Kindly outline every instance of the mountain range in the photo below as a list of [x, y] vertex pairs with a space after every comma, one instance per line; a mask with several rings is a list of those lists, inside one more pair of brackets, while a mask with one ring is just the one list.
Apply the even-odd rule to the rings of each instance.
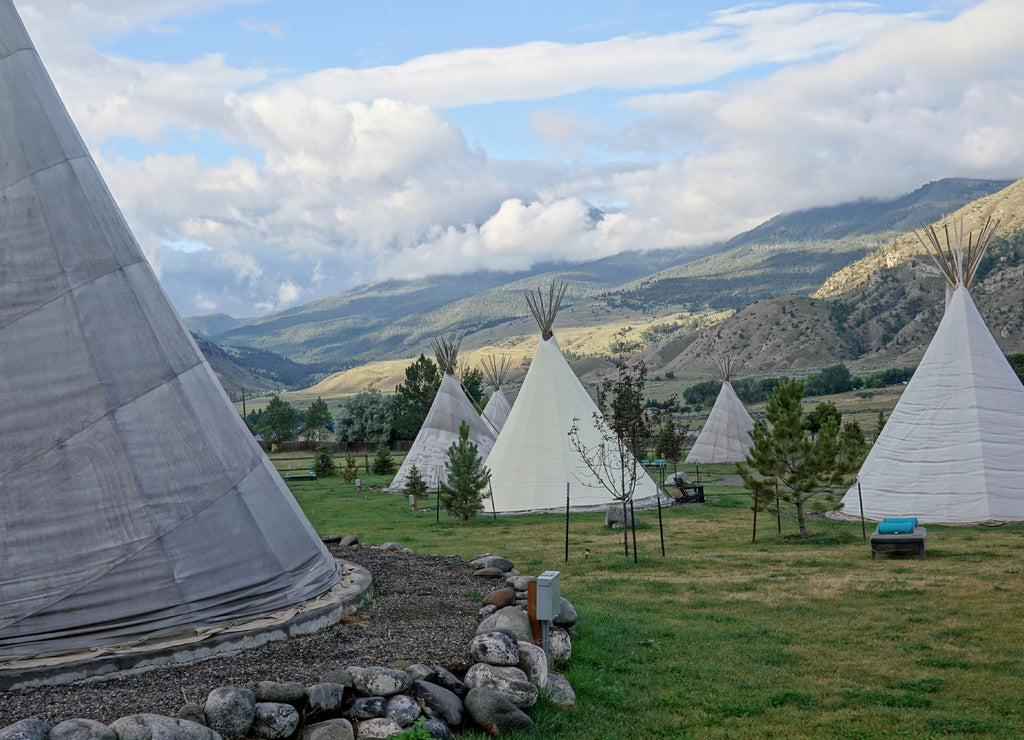
[[[199, 337], [217, 346], [256, 379], [295, 387], [334, 371], [339, 373], [314, 388], [326, 395], [351, 393], [369, 385], [392, 391], [410, 357], [430, 352], [429, 339], [453, 331], [466, 331], [463, 356], [470, 363], [479, 353], [495, 351], [518, 356], [520, 374], [536, 343], [536, 329], [523, 294], [562, 279], [570, 286], [555, 326], [560, 344], [581, 375], [595, 379], [606, 369], [609, 341], [626, 326], [642, 345], [652, 374], [670, 373], [683, 380], [714, 376], [713, 354], [736, 354], [742, 374], [798, 373], [839, 361], [866, 369], [917, 362], [941, 314], [942, 280], [910, 230], [954, 214], [975, 230], [987, 214], [1002, 220], [995, 241], [971, 291], [1005, 351], [1021, 351], [1021, 288], [1017, 288], [1024, 258], [1018, 234], [1024, 215], [1024, 182], [948, 178], [928, 184], [898, 199], [860, 201], [781, 215], [726, 242], [701, 248], [630, 252], [581, 264], [547, 264], [519, 273], [486, 272], [367, 284], [263, 317], [241, 320], [223, 315], [185, 318], [186, 325]], [[263, 364], [277, 354], [286, 359], [271, 373]], [[257, 390], [239, 375], [232, 383]]]

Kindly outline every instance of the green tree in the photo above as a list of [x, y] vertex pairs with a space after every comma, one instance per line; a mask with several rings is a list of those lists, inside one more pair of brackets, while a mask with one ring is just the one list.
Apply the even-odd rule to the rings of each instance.
[[879, 410], [874, 431], [874, 439], [877, 440], [884, 428], [886, 422], [886, 418], [883, 411]]
[[474, 405], [480, 408], [485, 404], [484, 375], [480, 369], [474, 367], [460, 373], [460, 382], [464, 390], [468, 397]]
[[678, 460], [682, 452], [682, 443], [679, 434], [676, 430], [674, 421], [670, 413], [664, 412], [659, 429], [655, 451], [657, 456], [664, 460], [666, 465], [670, 462]]
[[358, 463], [353, 454], [350, 452], [346, 452], [345, 465], [340, 471], [340, 475], [345, 483], [352, 483], [358, 475]]
[[405, 381], [397, 386], [394, 401], [393, 423], [397, 439], [414, 439], [427, 416], [441, 382], [442, 376], [435, 362], [421, 354], [419, 358], [405, 369]]
[[737, 470], [742, 477], [745, 486], [753, 496], [756, 510], [772, 509], [776, 504], [791, 506], [802, 538], [808, 537], [806, 524], [808, 501], [840, 485], [859, 463], [840, 448], [838, 423], [832, 416], [827, 419], [816, 436], [812, 436], [804, 425], [801, 403], [804, 387], [803, 381], [791, 380], [780, 384], [767, 400], [766, 419], [771, 430], [756, 424], [751, 434], [753, 444], [745, 462], [737, 464]]
[[372, 389], [357, 394], [341, 404], [335, 419], [336, 437], [339, 442], [357, 442], [368, 441], [377, 443], [388, 442], [392, 437], [394, 426], [394, 408], [393, 399], [383, 396], [379, 390]]
[[374, 474], [381, 475], [387, 475], [395, 472], [396, 466], [389, 447], [386, 443], [381, 442], [378, 446], [375, 456], [371, 464], [371, 470]]
[[1024, 353], [1017, 353], [1015, 354], [1007, 355], [1007, 359], [1012, 368], [1020, 380], [1024, 383]]
[[318, 446], [315, 460], [313, 466], [313, 470], [319, 478], [332, 476], [336, 474], [337, 470], [336, 466], [333, 460], [333, 455], [331, 447], [328, 443], [324, 442]]
[[270, 401], [260, 418], [256, 428], [257, 433], [261, 435], [265, 441], [274, 446], [294, 437], [299, 421], [298, 412], [287, 402], [282, 400], [279, 396], [275, 395]]
[[490, 472], [479, 453], [478, 446], [469, 440], [469, 426], [464, 420], [460, 425], [458, 442], [453, 442], [448, 451], [448, 459], [446, 463], [447, 479], [441, 482], [440, 498], [442, 504], [450, 514], [466, 521], [484, 508], [483, 500], [490, 496], [484, 492], [490, 480]]
[[831, 420], [835, 422], [837, 426], [841, 423], [841, 415], [834, 402], [829, 401], [819, 403], [812, 411], [807, 413], [803, 419], [804, 428], [811, 432], [812, 434], [817, 435], [825, 424]]
[[429, 491], [428, 485], [422, 476], [417, 466], [414, 463], [410, 468], [406, 481], [405, 488], [405, 493], [415, 496], [417, 500], [421, 497], [426, 495]]
[[306, 409], [304, 424], [302, 431], [304, 437], [309, 441], [320, 443], [327, 441], [333, 422], [333, 418], [326, 402], [319, 397]]

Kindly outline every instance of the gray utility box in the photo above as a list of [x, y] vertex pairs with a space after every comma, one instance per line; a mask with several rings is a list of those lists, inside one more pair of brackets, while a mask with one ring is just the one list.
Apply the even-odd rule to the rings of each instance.
[[553, 621], [561, 610], [560, 581], [560, 571], [545, 571], [537, 578], [536, 587], [536, 619], [542, 621]]

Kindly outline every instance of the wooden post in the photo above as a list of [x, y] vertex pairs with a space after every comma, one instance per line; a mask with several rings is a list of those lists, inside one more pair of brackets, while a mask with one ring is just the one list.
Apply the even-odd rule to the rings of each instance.
[[542, 645], [542, 627], [540, 622], [537, 618], [537, 585], [535, 581], [530, 581], [527, 587], [527, 613], [529, 618], [534, 644], [538, 645]]

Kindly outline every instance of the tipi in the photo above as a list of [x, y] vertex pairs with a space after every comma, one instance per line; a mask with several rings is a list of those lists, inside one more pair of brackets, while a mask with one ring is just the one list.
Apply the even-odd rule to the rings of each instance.
[[736, 393], [731, 384], [733, 361], [731, 357], [721, 357], [716, 359], [723, 381], [720, 391], [706, 422], [686, 459], [686, 463], [704, 463], [737, 462], [745, 460], [752, 443], [750, 433], [754, 426], [754, 422]]
[[962, 221], [944, 227], [946, 246], [944, 251], [934, 227], [925, 230], [927, 242], [918, 235], [942, 271], [952, 291], [943, 317], [918, 367], [861, 468], [857, 480], [842, 499], [843, 517], [877, 520], [887, 517], [913, 516], [924, 522], [955, 524], [1024, 521], [1024, 388], [984, 323], [967, 289], [997, 224], [988, 221], [975, 242], [969, 235], [965, 245]]
[[[529, 306], [541, 330], [541, 337], [524, 381], [507, 420], [487, 461], [492, 476], [491, 481], [494, 510], [501, 512], [517, 512], [565, 508], [568, 483], [570, 507], [607, 505], [613, 501], [610, 493], [602, 487], [570, 444], [569, 431], [577, 422], [581, 442], [589, 449], [595, 449], [604, 441], [594, 425], [595, 414], [600, 419], [600, 412], [564, 358], [553, 334], [552, 326], [567, 286], [564, 282], [557, 289], [553, 283], [546, 306], [541, 292], [527, 295]], [[633, 501], [649, 503], [659, 494], [658, 487], [642, 467], [638, 465], [639, 473]]]
[[429, 488], [434, 489], [445, 478], [449, 446], [459, 441], [459, 429], [462, 422], [466, 422], [470, 429], [470, 440], [477, 445], [480, 455], [486, 458], [494, 444], [496, 435], [480, 415], [463, 390], [456, 374], [456, 366], [462, 335], [438, 338], [432, 342], [438, 364], [443, 374], [442, 380], [426, 418], [398, 472], [386, 491], [395, 492], [404, 490], [410, 470], [415, 466]]
[[482, 413], [483, 418], [490, 423], [496, 435], [499, 434], [505, 423], [511, 410], [511, 405], [501, 389], [511, 367], [513, 358], [506, 356], [499, 359], [494, 355], [488, 355], [484, 362], [484, 374], [492, 388], [492, 393]]
[[109, 645], [250, 619], [294, 607], [329, 590], [339, 580], [339, 568], [244, 425], [164, 293], [72, 123], [10, 0], [0, 0], [0, 396], [4, 400], [0, 448], [0, 659]]

